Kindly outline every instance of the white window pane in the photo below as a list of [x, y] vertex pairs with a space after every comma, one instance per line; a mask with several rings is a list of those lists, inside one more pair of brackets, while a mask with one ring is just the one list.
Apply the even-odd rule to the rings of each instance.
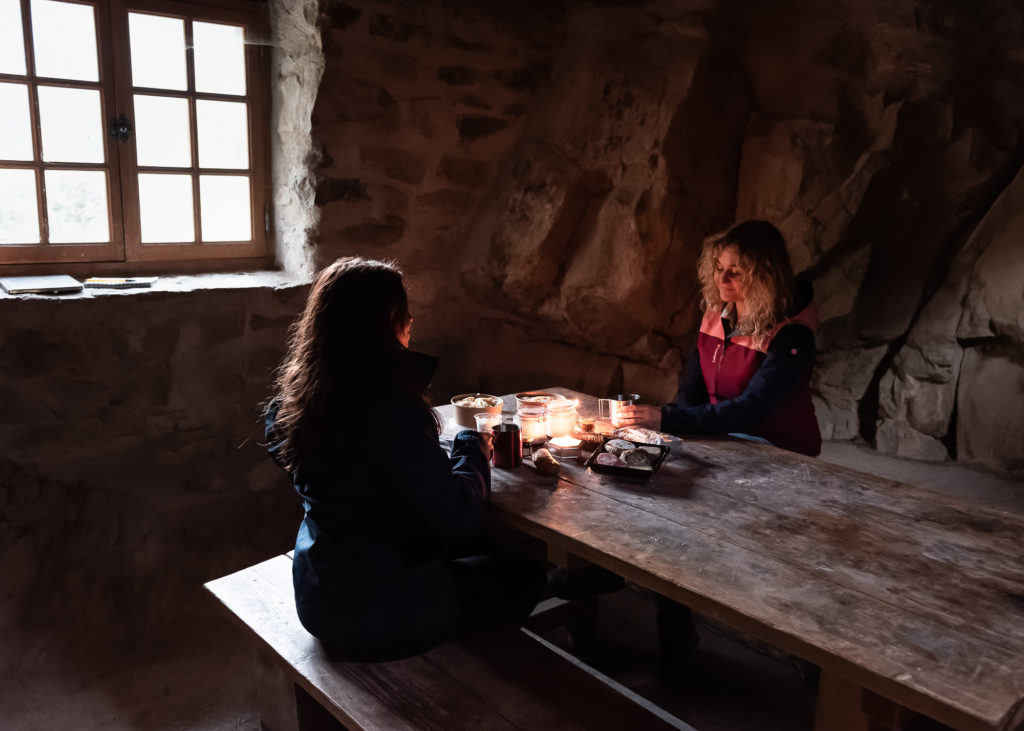
[[129, 12], [130, 51], [132, 74], [132, 82], [135, 87], [144, 87], [183, 90], [187, 89], [187, 76], [185, 58], [185, 44], [184, 21], [180, 19]]
[[23, 36], [23, 29], [20, 8], [20, 0], [0, 0], [0, 73], [24, 75], [26, 71]]
[[103, 128], [99, 91], [94, 89], [79, 89], [39, 86], [38, 93], [42, 138], [42, 155], [45, 162], [75, 162], [104, 163]]
[[201, 175], [200, 181], [202, 240], [207, 242], [228, 241], [247, 241], [251, 239], [251, 213], [249, 187], [249, 178], [242, 176], [223, 176]]
[[0, 83], [0, 159], [29, 161], [33, 160], [31, 125], [29, 106], [28, 87], [22, 84]]
[[197, 100], [197, 114], [199, 165], [205, 168], [222, 168], [245, 169], [249, 166], [247, 119], [247, 107], [246, 103]]
[[90, 170], [46, 170], [44, 179], [45, 184], [50, 243], [91, 243], [106, 242], [110, 240], [106, 171]]
[[50, 0], [31, 0], [32, 34], [37, 76], [92, 81], [99, 81], [94, 10], [93, 6]]
[[190, 125], [188, 100], [184, 98], [143, 95], [134, 95], [135, 113], [135, 135], [138, 165], [150, 166], [187, 167], [191, 166]]
[[40, 243], [35, 174], [34, 170], [8, 169], [0, 169], [0, 244]]
[[193, 25], [193, 35], [196, 90], [200, 92], [245, 95], [246, 89], [243, 27], [196, 21]]
[[141, 237], [143, 243], [193, 242], [195, 238], [194, 228], [192, 183], [191, 176], [186, 174], [144, 174], [138, 174], [140, 207]]

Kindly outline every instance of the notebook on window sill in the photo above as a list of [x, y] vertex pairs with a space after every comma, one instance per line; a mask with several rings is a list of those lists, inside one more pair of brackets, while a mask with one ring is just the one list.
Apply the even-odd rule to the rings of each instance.
[[67, 275], [47, 275], [43, 276], [17, 276], [0, 278], [0, 287], [10, 294], [34, 293], [53, 294], [80, 292], [83, 288], [82, 284], [77, 280]]

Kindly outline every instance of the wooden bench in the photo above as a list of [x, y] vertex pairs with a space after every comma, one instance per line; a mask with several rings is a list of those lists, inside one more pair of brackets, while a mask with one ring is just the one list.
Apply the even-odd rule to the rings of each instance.
[[237, 622], [254, 633], [261, 656], [258, 681], [262, 726], [269, 731], [317, 730], [330, 728], [403, 730], [520, 729], [688, 729], [692, 728], [524, 630], [482, 633], [437, 648], [421, 656], [393, 662], [360, 664], [329, 661], [320, 645], [299, 623], [294, 605], [290, 557], [285, 554], [206, 584], [206, 588], [219, 600]]

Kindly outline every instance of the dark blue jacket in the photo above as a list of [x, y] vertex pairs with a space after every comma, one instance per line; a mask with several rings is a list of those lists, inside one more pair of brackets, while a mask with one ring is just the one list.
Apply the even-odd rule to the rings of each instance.
[[[427, 648], [451, 635], [460, 621], [451, 611], [458, 604], [455, 585], [444, 560], [449, 542], [479, 534], [490, 489], [490, 470], [473, 431], [463, 431], [456, 437], [450, 456], [441, 448], [434, 419], [411, 396], [395, 393], [374, 393], [373, 408], [361, 414], [356, 430], [338, 428], [333, 453], [314, 473], [300, 467], [292, 476], [306, 512], [296, 539], [292, 570], [298, 616], [308, 631], [348, 659], [382, 660], [414, 653], [417, 645]], [[274, 451], [273, 421], [277, 411], [273, 406], [267, 413], [268, 442]]]

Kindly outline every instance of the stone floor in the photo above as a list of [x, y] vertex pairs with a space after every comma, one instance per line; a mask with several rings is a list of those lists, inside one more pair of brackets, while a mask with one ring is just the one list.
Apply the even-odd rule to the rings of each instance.
[[[205, 597], [196, 595], [183, 617], [205, 612], [210, 621], [197, 629], [183, 630], [184, 623], [170, 616], [162, 632], [129, 651], [103, 653], [99, 648], [88, 663], [65, 664], [58, 652], [42, 646], [32, 668], [0, 682], [0, 728], [27, 731], [94, 729], [101, 731], [169, 731], [186, 728], [201, 731], [258, 731], [260, 727], [248, 683], [249, 653], [236, 630]], [[803, 731], [812, 727], [815, 691], [796, 666], [787, 659], [701, 620], [702, 638], [693, 677], [672, 688], [662, 684], [653, 671], [656, 663], [653, 602], [643, 591], [629, 590], [601, 598], [598, 632], [602, 641], [588, 658], [595, 667], [663, 707], [700, 731]], [[960, 467], [893, 460], [848, 443], [826, 443], [822, 459], [966, 498], [976, 505], [1024, 513], [1024, 484]], [[571, 647], [564, 629], [545, 634], [555, 644]], [[922, 721], [914, 731], [932, 731], [943, 727]]]

